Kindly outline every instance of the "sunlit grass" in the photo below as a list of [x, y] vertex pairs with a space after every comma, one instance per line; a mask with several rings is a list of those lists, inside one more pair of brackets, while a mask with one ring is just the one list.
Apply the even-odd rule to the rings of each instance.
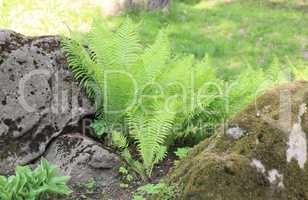
[[87, 0], [20, 0], [3, 0], [2, 8], [0, 8], [1, 16], [0, 27], [10, 29], [29, 35], [57, 34], [62, 33], [67, 34], [71, 30], [85, 31], [89, 30], [92, 18], [98, 11], [95, 4], [92, 4]]
[[199, 59], [206, 54], [213, 58], [213, 62], [220, 74], [225, 79], [232, 78], [240, 70], [247, 68], [247, 63], [255, 68], [260, 68], [267, 69], [273, 61], [273, 57], [277, 56], [283, 64], [287, 62], [287, 58], [295, 62], [302, 61], [307, 64], [307, 60], [303, 58], [303, 50], [308, 48], [308, 43], [307, 39], [308, 33], [308, 13], [294, 7], [297, 2], [290, 3], [290, 1], [283, 6], [275, 7], [268, 1], [238, 1], [234, 0], [232, 3], [223, 3], [226, 1], [201, 1], [194, 4], [174, 3], [172, 9], [168, 15], [163, 15], [159, 13], [146, 13], [142, 12], [129, 14], [138, 21], [143, 20], [141, 30], [145, 40], [151, 41], [160, 28], [168, 28], [175, 52], [187, 54], [192, 53]]
[[[140, 31], [145, 43], [152, 42], [159, 30], [164, 28], [168, 29], [173, 49], [176, 54], [194, 54], [197, 59], [201, 59], [205, 55], [209, 55], [222, 78], [227, 79], [233, 78], [239, 71], [247, 68], [247, 63], [255, 68], [267, 68], [272, 63], [274, 56], [278, 57], [282, 63], [287, 63], [287, 58], [295, 63], [300, 62], [307, 64], [307, 60], [303, 54], [308, 50], [308, 13], [306, 9], [308, 4], [301, 0], [234, 0], [228, 3], [224, 0], [174, 0], [169, 13], [151, 12], [132, 12], [127, 14], [137, 22], [141, 22]], [[91, 25], [92, 18], [100, 12], [98, 0], [2, 0], [0, 27], [14, 30], [29, 35], [60, 34], [68, 34], [70, 30], [87, 31]], [[119, 24], [126, 16], [109, 18], [110, 24]]]

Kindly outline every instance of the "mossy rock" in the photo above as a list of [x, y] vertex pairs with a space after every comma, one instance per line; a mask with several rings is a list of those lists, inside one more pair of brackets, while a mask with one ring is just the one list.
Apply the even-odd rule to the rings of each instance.
[[180, 162], [167, 179], [168, 182], [177, 186], [180, 194], [180, 199], [195, 200], [265, 200], [269, 199], [274, 200], [278, 199], [289, 200], [303, 200], [308, 199], [308, 177], [307, 152], [307, 145], [306, 134], [308, 130], [308, 112], [306, 112], [308, 101], [308, 82], [302, 81], [293, 83], [276, 88], [266, 93], [260, 97], [243, 111], [239, 113], [225, 126], [219, 129], [214, 136], [204, 141], [198, 145], [191, 151], [189, 156]]

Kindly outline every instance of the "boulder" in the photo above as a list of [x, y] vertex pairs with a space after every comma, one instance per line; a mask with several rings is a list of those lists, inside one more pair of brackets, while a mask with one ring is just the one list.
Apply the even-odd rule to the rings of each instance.
[[181, 161], [167, 178], [168, 182], [177, 186], [179, 191], [179, 199], [200, 200], [244, 200], [248, 199], [253, 200], [275, 199], [290, 200], [303, 200], [308, 199], [308, 175], [307, 152], [308, 114], [307, 110], [308, 100], [308, 82], [302, 81], [278, 87], [264, 94], [244, 110], [236, 115], [228, 124], [229, 125], [218, 129], [215, 135], [196, 146], [190, 153], [188, 157]]
[[[69, 185], [74, 188], [74, 193], [65, 199], [76, 199], [80, 197], [80, 194], [87, 194], [90, 199], [116, 199], [114, 200], [128, 199], [131, 194], [120, 186], [121, 182], [118, 170], [120, 166], [120, 161], [117, 155], [111, 153], [100, 145], [101, 144], [85, 136], [78, 133], [71, 133], [62, 135], [53, 140], [49, 146], [48, 150], [45, 152], [44, 157], [52, 164], [58, 167], [60, 175], [70, 176]], [[88, 192], [87, 184], [93, 182], [93, 187], [91, 192]]]
[[111, 185], [114, 181], [114, 177], [118, 176], [118, 172], [115, 170], [119, 168], [119, 158], [114, 154], [105, 149], [97, 142], [89, 138], [78, 133], [72, 133], [59, 136], [51, 143], [47, 151], [45, 152], [44, 157], [52, 164], [56, 165], [59, 169], [59, 174], [67, 176], [71, 176], [70, 183], [73, 184], [84, 183], [92, 179], [93, 177], [98, 178], [104, 181], [105, 186]]
[[120, 182], [117, 171], [120, 164], [119, 158], [104, 147], [99, 143], [87, 136], [90, 132], [88, 120], [95, 115], [95, 107], [87, 97], [84, 91], [80, 89], [78, 82], [74, 81], [72, 74], [68, 68], [65, 56], [61, 53], [60, 38], [56, 36], [32, 37], [27, 37], [8, 30], [0, 30], [0, 157], [0, 175], [9, 175], [14, 174], [16, 165], [29, 165], [35, 167], [43, 156], [51, 163], [57, 166], [61, 175], [72, 176], [69, 185], [74, 188], [74, 192], [69, 199], [75, 199], [82, 194], [87, 194], [87, 191], [80, 191], [76, 185], [87, 183], [91, 180], [95, 180], [97, 192], [92, 199], [102, 199], [102, 193], [113, 199], [126, 199], [130, 194], [119, 188]]
[[83, 91], [79, 88], [78, 83], [74, 81], [72, 75], [67, 66], [65, 58], [60, 50], [60, 44], [59, 37], [37, 37], [33, 38], [24, 36], [11, 31], [4, 30], [0, 30], [0, 134], [0, 174], [9, 174], [13, 172], [16, 165], [23, 165], [31, 163], [40, 157], [45, 151], [48, 145], [52, 140], [60, 135], [73, 130], [77, 130], [82, 131], [78, 123], [83, 119], [96, 113], [94, 107], [88, 99]]

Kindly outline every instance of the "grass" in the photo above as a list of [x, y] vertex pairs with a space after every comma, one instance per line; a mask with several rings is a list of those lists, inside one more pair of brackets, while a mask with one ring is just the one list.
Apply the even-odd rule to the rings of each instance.
[[235, 1], [229, 4], [221, 3], [214, 4], [213, 1], [201, 1], [200, 3], [192, 5], [181, 3], [175, 3], [169, 15], [164, 16], [159, 13], [136, 13], [133, 15], [137, 21], [143, 20], [142, 30], [145, 40], [151, 40], [158, 30], [165, 27], [169, 29], [175, 52], [187, 54], [192, 53], [198, 58], [202, 58], [206, 53], [212, 58], [215, 66], [221, 71], [221, 75], [225, 80], [237, 74], [239, 70], [246, 68], [248, 63], [255, 68], [261, 68], [266, 69], [272, 63], [274, 56], [277, 56], [282, 63], [286, 63], [286, 56], [296, 63], [300, 60], [304, 61], [303, 54], [304, 49], [308, 49], [308, 13], [291, 7], [287, 4], [283, 7], [276, 7], [269, 3], [244, 0], [246, 1]]
[[70, 30], [87, 31], [90, 27], [92, 17], [98, 13], [98, 8], [91, 4], [89, 0], [19, 0], [0, 0], [0, 28], [5, 28], [14, 30], [27, 35], [37, 35], [62, 34], [68, 34]]
[[[174, 0], [169, 13], [151, 12], [132, 12], [128, 14], [136, 21], [141, 21], [140, 31], [145, 42], [152, 42], [160, 29], [167, 28], [170, 34], [174, 51], [181, 54], [194, 54], [198, 60], [206, 54], [210, 56], [221, 77], [226, 80], [231, 79], [240, 71], [246, 68], [248, 64], [256, 68], [267, 69], [276, 55], [282, 64], [286, 64], [288, 58], [295, 64], [302, 62], [307, 63], [304, 54], [308, 49], [308, 4], [300, 0], [287, 1], [279, 0], [235, 0], [229, 4], [219, 0], [196, 0], [192, 1], [184, 0]], [[2, 7], [0, 4], [0, 28], [8, 28], [29, 35], [56, 34], [68, 34], [70, 30], [88, 31], [93, 17], [99, 13], [99, 8], [89, 0], [47, 0], [43, 1], [37, 0], [2, 0]], [[121, 22], [125, 16], [109, 18], [111, 24], [116, 24]]]

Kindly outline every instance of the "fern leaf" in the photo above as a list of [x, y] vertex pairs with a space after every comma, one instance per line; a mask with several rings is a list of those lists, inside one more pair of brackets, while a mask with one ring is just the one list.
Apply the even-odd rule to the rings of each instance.
[[112, 67], [114, 62], [112, 57], [113, 51], [113, 45], [114, 45], [112, 32], [110, 31], [105, 21], [99, 19], [95, 19], [93, 25], [93, 27], [89, 34], [88, 33], [89, 46], [92, 51], [91, 52], [91, 57], [95, 59], [97, 63], [99, 63], [104, 70], [108, 69], [111, 65]]
[[162, 161], [167, 155], [167, 147], [165, 146], [160, 146], [157, 151], [156, 154], [154, 162], [156, 164]]
[[114, 145], [120, 149], [124, 149], [128, 147], [128, 145], [127, 138], [121, 133], [114, 131], [112, 134], [112, 140]]
[[139, 57], [139, 55], [142, 49], [139, 38], [137, 32], [137, 28], [129, 18], [127, 18], [117, 31], [113, 38], [114, 40], [114, 53], [113, 51], [112, 57], [115, 62], [116, 68], [126, 70], [134, 64], [135, 64]]
[[148, 179], [147, 178], [144, 167], [143, 166], [139, 161], [137, 161], [132, 158], [131, 154], [128, 149], [124, 149], [121, 154], [121, 157], [127, 162], [129, 166], [131, 166], [133, 170], [137, 172], [137, 173], [142, 176], [140, 177], [144, 180]]
[[146, 118], [137, 113], [130, 113], [128, 116], [128, 123], [131, 131], [131, 135], [132, 135], [136, 142], [137, 147], [144, 164], [145, 168], [150, 172], [157, 159], [161, 157], [161, 154], [157, 157], [156, 153], [161, 153], [161, 147], [164, 143], [170, 132], [172, 128], [174, 117], [174, 113], [162, 112], [162, 110], [159, 110]]
[[[62, 41], [62, 48], [67, 56], [67, 59], [69, 66], [72, 70], [75, 79], [80, 81], [81, 86], [84, 87], [88, 95], [92, 98], [94, 97], [95, 91], [93, 85], [97, 84], [96, 83], [95, 79], [92, 75], [94, 66], [95, 65], [90, 58], [88, 53], [81, 44], [76, 41], [69, 39], [63, 38]], [[91, 68], [92, 65], [92, 70]]]
[[146, 77], [146, 81], [150, 82], [155, 80], [162, 72], [170, 56], [171, 52], [170, 46], [169, 42], [168, 37], [165, 31], [161, 31], [158, 35], [153, 45], [147, 48], [142, 56], [142, 60], [145, 68]]

